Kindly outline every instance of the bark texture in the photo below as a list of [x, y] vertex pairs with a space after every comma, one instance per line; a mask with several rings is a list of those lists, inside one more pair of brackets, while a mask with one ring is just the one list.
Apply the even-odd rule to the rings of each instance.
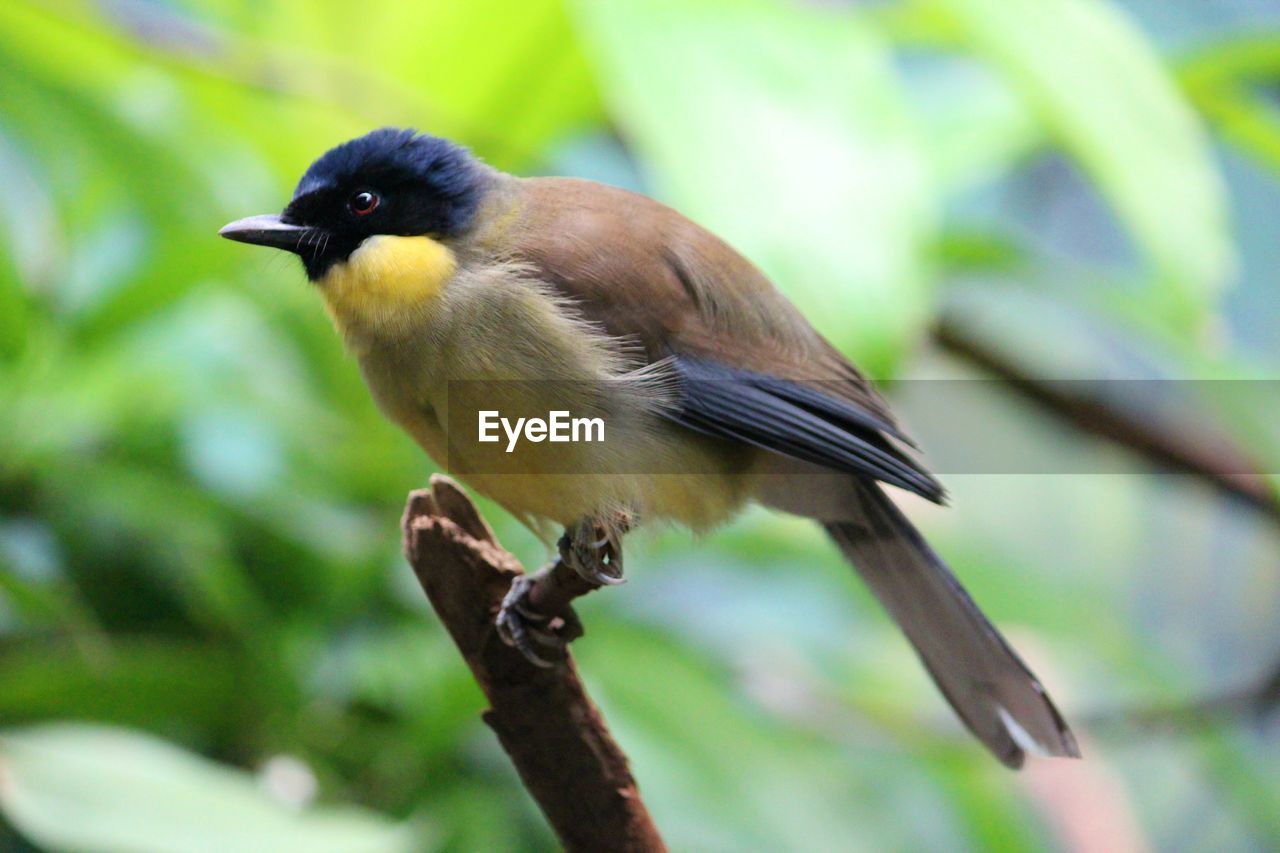
[[[539, 668], [502, 642], [494, 629], [495, 614], [514, 577], [524, 571], [516, 559], [498, 544], [492, 531], [462, 489], [448, 477], [434, 476], [428, 489], [410, 493], [402, 524], [405, 554], [429, 600], [452, 637], [490, 705], [483, 715], [565, 848], [571, 851], [662, 851], [666, 849], [641, 798], [626, 757], [609, 732], [599, 710], [586, 694], [571, 656], [566, 653], [553, 668]], [[539, 573], [530, 601], [543, 613], [560, 614], [571, 637], [581, 633], [580, 624], [568, 606], [571, 599], [593, 589], [570, 571], [557, 568]]]

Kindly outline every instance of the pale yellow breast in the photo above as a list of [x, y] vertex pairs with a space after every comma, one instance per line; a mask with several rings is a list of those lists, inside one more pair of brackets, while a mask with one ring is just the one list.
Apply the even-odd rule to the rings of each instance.
[[[623, 345], [582, 319], [574, 307], [522, 266], [494, 263], [460, 270], [450, 249], [426, 237], [372, 237], [320, 282], [331, 316], [360, 361], [367, 382], [383, 411], [412, 435], [436, 461], [525, 520], [550, 520], [562, 525], [617, 508], [650, 520], [672, 519], [702, 529], [723, 520], [747, 499], [750, 489], [745, 460], [700, 436], [675, 428], [657, 414], [662, 401], [648, 386], [616, 381], [632, 367], [621, 354]], [[604, 442], [574, 444], [522, 443], [509, 455], [502, 444], [479, 443], [476, 426], [480, 409], [495, 410], [508, 417], [543, 416], [556, 409], [580, 416], [608, 411]]]

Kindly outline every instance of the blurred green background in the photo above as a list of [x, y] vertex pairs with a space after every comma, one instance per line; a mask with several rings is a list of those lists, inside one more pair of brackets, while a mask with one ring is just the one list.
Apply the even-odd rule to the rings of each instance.
[[[761, 265], [844, 351], [903, 396], [906, 423], [924, 439], [961, 426], [913, 415], [907, 379], [985, 376], [939, 329], [1036, 376], [1273, 380], [1280, 377], [1280, 2], [1256, 0], [923, 0], [843, 3], [770, 0], [403, 0], [371, 3], [222, 0], [4, 1], [0, 18], [0, 850], [539, 850], [555, 843], [479, 715], [483, 701], [399, 555], [398, 518], [406, 491], [425, 483], [431, 463], [377, 414], [295, 261], [216, 239], [226, 220], [281, 208], [305, 165], [331, 145], [380, 125], [407, 125], [462, 141], [496, 166], [524, 174], [574, 174], [639, 189], [665, 200], [723, 235]], [[909, 507], [978, 599], [1033, 662], [1080, 734], [1087, 759], [1006, 772], [960, 729], [900, 637], [813, 526], [756, 512], [700, 542], [678, 532], [639, 534], [629, 544], [630, 585], [580, 603], [588, 634], [575, 651], [669, 844], [679, 850], [1274, 849], [1280, 844], [1280, 689], [1254, 691], [1280, 659], [1280, 515], [1269, 501], [1241, 502], [1197, 477], [1162, 474], [1136, 454], [1082, 434], [1009, 390], [994, 392], [986, 416], [1017, 425], [1020, 440], [1107, 462], [1122, 475], [948, 475], [954, 508]], [[1266, 410], [1195, 401], [1263, 471], [1280, 471], [1280, 431]], [[543, 548], [497, 508], [485, 506], [503, 541], [533, 565]]]

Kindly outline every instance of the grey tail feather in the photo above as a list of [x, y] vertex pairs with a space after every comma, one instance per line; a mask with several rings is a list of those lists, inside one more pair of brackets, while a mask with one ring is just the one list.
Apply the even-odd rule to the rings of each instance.
[[856, 487], [862, 519], [824, 523], [824, 527], [908, 637], [938, 687], [967, 727], [1008, 767], [1020, 768], [1028, 751], [1045, 755], [1080, 757], [1075, 738], [1040, 683], [982, 612], [950, 571], [878, 485], [858, 479]]

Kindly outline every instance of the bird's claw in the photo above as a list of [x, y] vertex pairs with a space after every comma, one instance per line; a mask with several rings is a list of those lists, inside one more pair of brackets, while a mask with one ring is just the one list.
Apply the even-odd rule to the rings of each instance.
[[593, 525], [580, 525], [571, 532], [567, 531], [559, 543], [561, 559], [586, 581], [597, 586], [610, 586], [625, 583], [623, 575], [623, 559], [620, 539], [608, 530], [604, 531]]
[[535, 581], [535, 576], [522, 574], [513, 579], [511, 587], [501, 603], [494, 627], [505, 644], [516, 649], [531, 663], [542, 668], [550, 668], [556, 666], [556, 661], [549, 660], [540, 654], [537, 646], [543, 646], [560, 654], [564, 654], [570, 640], [581, 634], [581, 626], [572, 610], [553, 618], [540, 613], [533, 609], [528, 602], [529, 593]]
[[503, 599], [495, 622], [495, 626], [499, 636], [505, 644], [518, 650], [531, 664], [548, 669], [555, 664], [540, 656], [534, 648], [534, 640], [540, 641], [545, 633], [534, 626], [547, 620], [529, 608], [526, 601], [533, 580], [529, 575], [521, 574], [515, 577], [509, 590]]

